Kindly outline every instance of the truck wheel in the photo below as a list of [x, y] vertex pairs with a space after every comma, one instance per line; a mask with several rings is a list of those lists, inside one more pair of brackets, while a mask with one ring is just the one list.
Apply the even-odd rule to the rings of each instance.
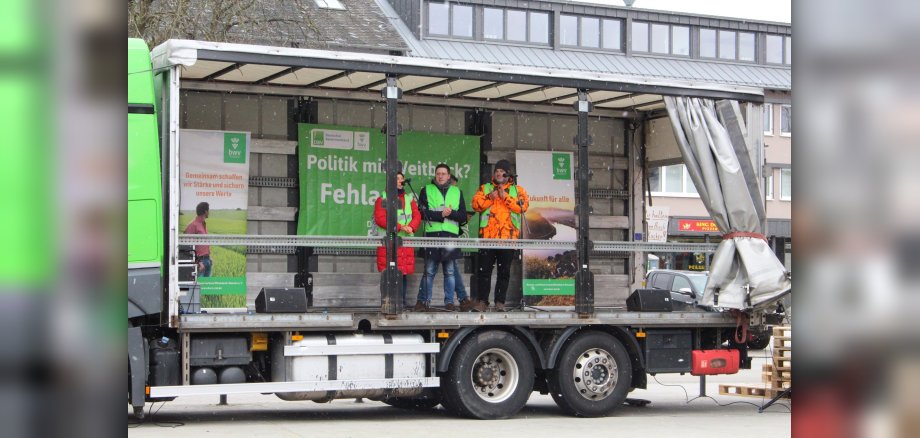
[[480, 333], [465, 340], [453, 356], [447, 373], [441, 380], [443, 403], [448, 409], [462, 416], [480, 419], [498, 419], [512, 417], [524, 406], [533, 390], [534, 378], [534, 368], [532, 356], [526, 347], [517, 337], [505, 332], [492, 330]]
[[612, 412], [624, 402], [630, 389], [632, 372], [630, 358], [622, 344], [612, 336], [605, 333], [595, 332], [587, 332], [577, 337], [566, 346], [551, 374], [550, 385], [550, 392], [557, 405], [570, 415], [589, 417], [603, 416]]
[[748, 348], [754, 350], [761, 350], [767, 347], [771, 340], [771, 334], [752, 334], [747, 344]]

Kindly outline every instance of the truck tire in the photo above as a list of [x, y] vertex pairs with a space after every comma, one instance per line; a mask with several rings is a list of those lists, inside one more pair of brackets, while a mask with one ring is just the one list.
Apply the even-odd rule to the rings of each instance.
[[568, 343], [551, 373], [550, 384], [550, 392], [557, 405], [570, 415], [585, 417], [596, 417], [608, 415], [624, 402], [630, 389], [632, 374], [630, 357], [621, 342], [609, 334], [595, 331], [589, 331], [578, 336]]
[[761, 350], [767, 347], [771, 340], [771, 335], [767, 333], [761, 334], [755, 334], [757, 333], [751, 335], [751, 336], [747, 343], [748, 348], [752, 350]]
[[501, 419], [513, 416], [524, 406], [533, 390], [534, 378], [534, 368], [533, 359], [527, 347], [515, 336], [504, 331], [493, 330], [478, 333], [465, 339], [458, 350], [453, 355], [447, 373], [441, 378], [442, 403], [448, 410], [465, 417], [480, 419]]

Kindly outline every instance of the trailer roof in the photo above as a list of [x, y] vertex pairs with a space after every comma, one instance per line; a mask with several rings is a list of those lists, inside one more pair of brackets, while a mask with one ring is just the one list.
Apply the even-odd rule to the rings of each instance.
[[672, 95], [735, 99], [742, 101], [763, 102], [762, 88], [661, 78], [650, 78], [612, 73], [603, 73], [412, 57], [184, 40], [169, 40], [152, 50], [154, 69], [181, 65], [181, 77], [185, 80], [208, 82], [222, 82], [235, 85], [285, 87], [295, 90], [314, 88], [332, 90], [372, 92], [384, 89], [386, 75], [396, 75], [404, 94], [425, 97], [444, 97], [508, 102], [522, 104], [547, 104], [568, 106], [575, 102], [577, 89], [589, 89], [589, 98], [597, 108], [646, 111], [663, 108], [662, 95]]

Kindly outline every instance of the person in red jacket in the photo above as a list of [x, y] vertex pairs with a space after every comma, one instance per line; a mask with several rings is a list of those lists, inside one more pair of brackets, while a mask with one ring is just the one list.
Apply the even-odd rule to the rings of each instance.
[[[405, 177], [400, 171], [397, 175], [397, 190], [400, 201], [397, 213], [398, 222], [397, 227], [398, 235], [403, 237], [413, 235], [421, 223], [421, 215], [416, 201], [411, 194], [406, 194], [404, 190]], [[407, 275], [414, 274], [415, 262], [415, 253], [414, 248], [402, 246], [397, 251], [397, 267], [402, 273], [402, 279], [401, 292], [404, 310], [409, 307], [406, 294], [407, 290]], [[374, 218], [375, 224], [382, 229], [381, 235], [386, 233], [386, 210], [383, 206], [382, 201], [386, 197], [385, 190], [375, 203]], [[386, 248], [381, 246], [377, 248], [377, 271], [383, 271], [386, 267]]]

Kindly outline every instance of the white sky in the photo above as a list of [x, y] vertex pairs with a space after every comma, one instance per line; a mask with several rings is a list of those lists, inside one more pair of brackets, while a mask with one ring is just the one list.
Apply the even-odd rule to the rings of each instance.
[[[640, 9], [648, 9], [720, 16], [735, 18], [743, 18], [787, 23], [791, 23], [791, 0], [635, 0], [632, 7]], [[623, 0], [574, 0], [582, 2], [605, 4], [617, 6], [624, 6]]]

